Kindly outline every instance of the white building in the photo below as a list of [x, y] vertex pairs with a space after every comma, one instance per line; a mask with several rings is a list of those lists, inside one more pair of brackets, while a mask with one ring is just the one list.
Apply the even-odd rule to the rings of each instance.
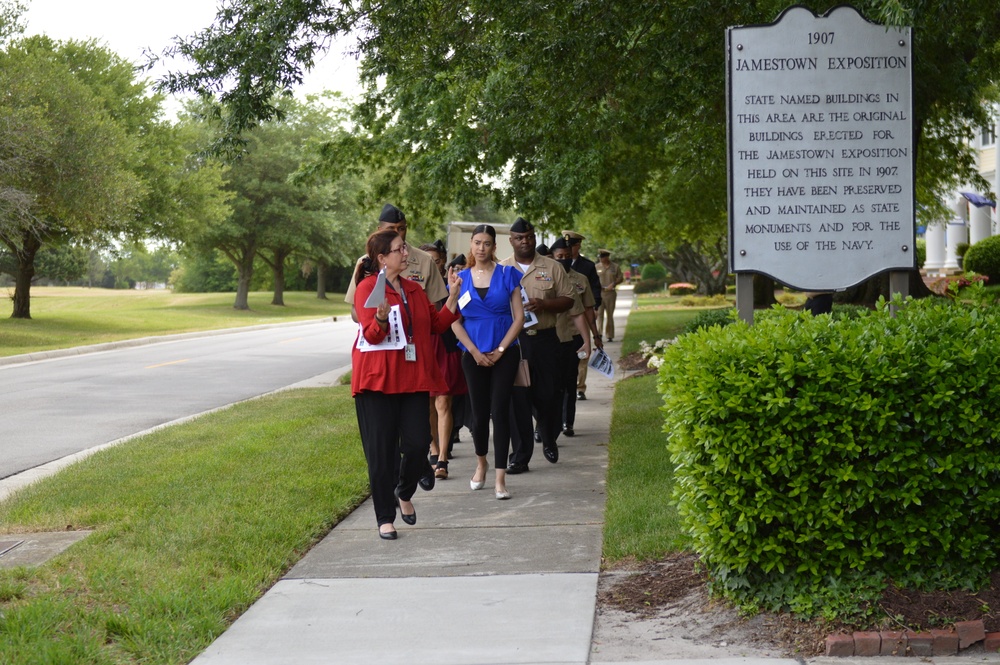
[[[990, 193], [977, 191], [968, 185], [954, 192], [947, 205], [952, 214], [945, 224], [929, 224], [925, 232], [926, 250], [925, 273], [932, 275], [952, 274], [959, 271], [957, 248], [962, 243], [974, 244], [997, 233], [997, 223], [995, 201], [990, 199]], [[993, 126], [983, 128], [976, 136], [974, 146], [978, 156], [978, 171], [991, 184], [994, 192], [1000, 191], [1000, 167], [998, 161], [1000, 154], [996, 144], [998, 126], [995, 118]]]

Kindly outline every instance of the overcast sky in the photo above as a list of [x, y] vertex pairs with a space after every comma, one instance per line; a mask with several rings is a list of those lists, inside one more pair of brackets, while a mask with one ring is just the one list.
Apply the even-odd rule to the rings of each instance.
[[[144, 50], [160, 53], [171, 44], [174, 36], [187, 36], [210, 25], [215, 16], [216, 4], [215, 0], [169, 0], [165, 2], [143, 2], [135, 0], [28, 0], [28, 11], [26, 15], [27, 34], [44, 34], [59, 40], [96, 38], [121, 56], [138, 63], [145, 63]], [[349, 96], [359, 94], [355, 61], [341, 54], [341, 49], [335, 46], [306, 77], [302, 92], [319, 92], [325, 89], [338, 90]], [[157, 79], [167, 71], [167, 66], [160, 66], [147, 74], [150, 79]], [[174, 68], [183, 68], [183, 64], [173, 64]]]

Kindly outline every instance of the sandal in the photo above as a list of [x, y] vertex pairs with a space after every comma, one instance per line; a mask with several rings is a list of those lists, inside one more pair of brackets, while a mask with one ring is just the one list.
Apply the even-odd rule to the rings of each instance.
[[448, 479], [448, 461], [438, 461], [436, 465], [434, 476], [438, 479]]

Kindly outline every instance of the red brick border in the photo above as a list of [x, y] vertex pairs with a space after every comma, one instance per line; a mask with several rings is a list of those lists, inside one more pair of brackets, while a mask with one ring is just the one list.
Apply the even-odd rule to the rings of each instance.
[[827, 636], [825, 655], [835, 657], [908, 656], [926, 657], [939, 656], [952, 656], [974, 644], [982, 642], [987, 653], [1000, 652], [1000, 632], [986, 633], [983, 621], [957, 622], [951, 629], [934, 629], [922, 632], [904, 631], [861, 631], [850, 634], [837, 633]]

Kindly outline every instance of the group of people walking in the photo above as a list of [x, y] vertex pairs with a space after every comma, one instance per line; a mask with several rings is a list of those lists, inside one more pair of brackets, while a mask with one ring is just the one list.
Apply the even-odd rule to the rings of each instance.
[[387, 203], [379, 218], [379, 229], [368, 238], [365, 256], [359, 260], [346, 297], [360, 330], [352, 354], [352, 388], [380, 538], [396, 539], [394, 523], [397, 510], [406, 524], [417, 523], [412, 499], [417, 487], [432, 489], [436, 479], [447, 478], [452, 425], [451, 396], [465, 392], [477, 464], [469, 481], [471, 490], [483, 490], [488, 482], [492, 425], [493, 492], [498, 501], [511, 498], [506, 475], [528, 472], [536, 440], [542, 444], [545, 459], [555, 464], [559, 459], [558, 438], [562, 433], [572, 437], [576, 400], [586, 394], [577, 389], [579, 368], [585, 367], [593, 346], [604, 346], [596, 323], [601, 294], [604, 283], [598, 275], [582, 275], [574, 270], [573, 237], [569, 231], [552, 246], [552, 258], [539, 251], [533, 225], [519, 217], [509, 230], [513, 256], [497, 261], [497, 233], [486, 223], [474, 228], [468, 253], [446, 267], [444, 251], [426, 251], [406, 245], [406, 218], [398, 208]]

